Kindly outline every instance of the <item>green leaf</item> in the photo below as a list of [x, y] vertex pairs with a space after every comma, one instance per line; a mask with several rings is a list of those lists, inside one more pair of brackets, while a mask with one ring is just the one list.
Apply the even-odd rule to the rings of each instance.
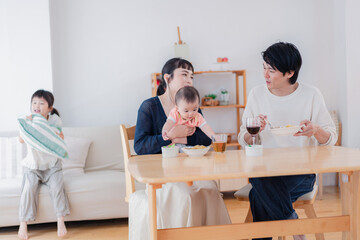
[[205, 97], [209, 97], [213, 99], [214, 99], [218, 96], [215, 94], [207, 94], [209, 95], [205, 95]]

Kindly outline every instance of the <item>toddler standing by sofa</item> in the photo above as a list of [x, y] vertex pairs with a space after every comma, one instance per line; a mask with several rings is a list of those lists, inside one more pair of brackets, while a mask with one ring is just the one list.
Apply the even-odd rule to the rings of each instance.
[[[39, 190], [42, 183], [49, 187], [52, 200], [57, 217], [58, 236], [61, 237], [65, 236], [67, 232], [63, 217], [70, 213], [68, 199], [64, 187], [61, 158], [42, 151], [28, 144], [28, 153], [22, 164], [24, 167], [24, 171], [21, 194], [19, 211], [20, 225], [18, 235], [19, 239], [28, 239], [27, 222], [35, 220], [37, 212], [38, 198]], [[54, 102], [54, 97], [51, 92], [43, 90], [38, 90], [32, 95], [31, 102], [31, 109], [32, 115], [26, 117], [26, 121], [29, 125], [33, 124], [33, 118], [39, 118], [43, 121], [39, 126], [43, 123], [42, 127], [48, 130], [50, 126], [56, 130], [47, 132], [64, 140], [64, 136], [61, 130], [62, 122], [58, 112], [53, 106]], [[24, 140], [28, 143], [27, 139], [20, 138], [20, 142], [24, 143]]]
[[162, 130], [162, 135], [164, 140], [169, 140], [168, 134], [174, 126], [179, 125], [186, 125], [192, 127], [198, 127], [210, 138], [215, 137], [215, 134], [211, 127], [208, 125], [203, 117], [198, 111], [200, 103], [200, 96], [198, 91], [194, 87], [190, 86], [185, 86], [177, 91], [175, 98], [175, 103], [176, 107], [171, 110]]

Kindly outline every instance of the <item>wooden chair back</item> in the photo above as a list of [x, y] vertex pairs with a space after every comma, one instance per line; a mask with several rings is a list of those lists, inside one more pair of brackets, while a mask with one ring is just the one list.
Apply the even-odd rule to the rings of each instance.
[[130, 140], [134, 140], [136, 126], [133, 126], [128, 128], [127, 129], [125, 125], [121, 124], [120, 126], [121, 140], [123, 152], [124, 166], [125, 173], [126, 191], [125, 201], [128, 202], [131, 194], [136, 191], [135, 190], [135, 181], [134, 179], [129, 172], [128, 167], [128, 163], [129, 159], [132, 155], [131, 154], [130, 144], [129, 142]]
[[331, 117], [335, 125], [338, 136], [337, 143], [336, 141], [335, 146], [341, 146], [342, 134], [342, 124], [339, 119], [337, 112], [334, 110], [330, 110], [332, 111], [329, 111]]
[[[341, 146], [342, 138], [342, 124], [339, 120], [337, 113], [335, 110], [330, 110], [332, 111], [329, 111], [331, 117], [335, 125], [337, 134], [338, 136], [337, 143], [336, 141], [335, 146]], [[321, 173], [319, 173], [318, 178], [319, 179], [318, 183], [319, 187], [319, 193], [318, 198], [321, 199], [323, 198], [323, 174]], [[336, 185], [339, 185], [339, 175], [340, 174], [336, 173]]]

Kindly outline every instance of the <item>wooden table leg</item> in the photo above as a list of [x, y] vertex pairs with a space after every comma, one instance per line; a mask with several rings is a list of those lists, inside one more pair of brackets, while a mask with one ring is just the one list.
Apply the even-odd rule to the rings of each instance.
[[[340, 183], [341, 199], [341, 203], [342, 215], [349, 215], [350, 213], [350, 181], [349, 183], [350, 178], [346, 174], [342, 173], [340, 173]], [[342, 232], [342, 240], [350, 240], [350, 233], [348, 232]]]
[[318, 186], [319, 190], [318, 193], [318, 197], [321, 201], [323, 198], [323, 173], [319, 173], [318, 176]]
[[[342, 215], [350, 215], [350, 232], [343, 232], [342, 237], [343, 240], [360, 240], [360, 172], [356, 171], [357, 172], [349, 173], [345, 174], [345, 176], [340, 176], [341, 203], [342, 207]], [[340, 173], [343, 174], [345, 173]]]
[[157, 188], [161, 188], [162, 185], [160, 184], [148, 184], [148, 193], [149, 213], [149, 226], [150, 240], [157, 240], [157, 218], [156, 199], [156, 190]]
[[350, 177], [350, 229], [350, 239], [353, 240], [360, 240], [360, 197], [359, 199], [360, 191], [360, 172], [356, 170]]

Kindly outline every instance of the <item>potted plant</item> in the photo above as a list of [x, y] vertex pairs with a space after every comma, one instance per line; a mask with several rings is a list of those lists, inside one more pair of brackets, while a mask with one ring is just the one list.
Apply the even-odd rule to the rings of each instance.
[[221, 92], [220, 97], [220, 105], [228, 105], [229, 103], [229, 94], [227, 90], [225, 89], [221, 89], [220, 92]]
[[217, 95], [215, 94], [208, 94], [207, 96], [206, 94], [204, 98], [202, 98], [202, 105], [205, 106], [215, 106], [219, 105], [219, 100], [216, 100]]

